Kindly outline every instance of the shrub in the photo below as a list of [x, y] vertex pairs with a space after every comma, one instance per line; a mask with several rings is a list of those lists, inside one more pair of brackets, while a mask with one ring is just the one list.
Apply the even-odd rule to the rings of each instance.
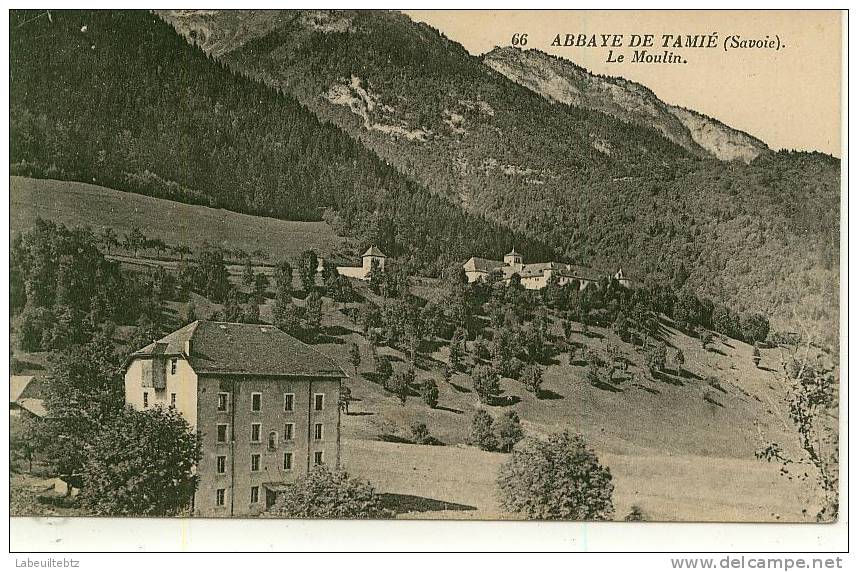
[[421, 422], [414, 422], [411, 426], [411, 431], [413, 439], [416, 444], [434, 444], [436, 441], [431, 435], [425, 423]]
[[483, 410], [477, 410], [474, 415], [471, 425], [471, 443], [486, 451], [493, 451], [497, 449], [498, 444], [493, 429], [493, 420], [490, 414]]
[[323, 464], [313, 468], [307, 476], [288, 486], [278, 496], [274, 503], [266, 512], [266, 516], [292, 518], [390, 518], [391, 512], [383, 507], [371, 484], [351, 477], [343, 470], [332, 470]]
[[499, 450], [506, 452], [511, 452], [514, 446], [522, 439], [524, 435], [519, 416], [515, 411], [506, 411], [494, 424], [494, 430]]
[[475, 367], [472, 375], [473, 379], [473, 387], [481, 402], [486, 403], [491, 403], [500, 393], [499, 375], [493, 367], [481, 365]]
[[582, 436], [565, 432], [552, 435], [545, 441], [529, 438], [512, 452], [512, 456], [500, 469], [497, 483], [499, 488], [501, 506], [507, 510], [522, 514], [531, 519], [600, 520], [610, 519], [614, 511], [612, 500], [614, 487], [610, 470], [600, 464], [596, 455], [586, 444]]
[[522, 376], [522, 380], [527, 390], [533, 393], [538, 397], [540, 394], [541, 387], [543, 382], [542, 371], [538, 365], [533, 364], [526, 367]]
[[634, 522], [643, 521], [647, 520], [647, 519], [643, 511], [639, 505], [632, 505], [629, 513], [625, 516], [624, 520], [630, 522]]
[[427, 379], [420, 385], [420, 391], [421, 399], [431, 408], [436, 408], [438, 404], [438, 399], [439, 393], [437, 383], [432, 379]]
[[391, 378], [388, 384], [387, 389], [400, 399], [401, 404], [405, 404], [410, 391], [410, 385], [414, 382], [415, 373], [413, 369], [409, 369], [398, 373]]

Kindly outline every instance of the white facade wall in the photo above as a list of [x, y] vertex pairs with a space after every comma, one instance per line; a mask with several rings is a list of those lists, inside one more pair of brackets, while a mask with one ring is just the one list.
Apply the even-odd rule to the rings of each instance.
[[348, 277], [362, 280], [366, 280], [369, 272], [363, 267], [337, 267], [337, 272], [341, 275]]
[[144, 361], [152, 362], [152, 358], [136, 358], [128, 367], [125, 373], [125, 403], [138, 410], [144, 410], [144, 392], [147, 393], [148, 408], [158, 405], [166, 409], [170, 407], [173, 393], [176, 397], [176, 409], [187, 421], [192, 428], [196, 430], [197, 420], [197, 389], [198, 383], [197, 376], [186, 359], [178, 357], [176, 363], [176, 374], [171, 374], [171, 362], [173, 358], [167, 358], [165, 363], [166, 373], [166, 387], [162, 390], [157, 390], [152, 387], [144, 387]]

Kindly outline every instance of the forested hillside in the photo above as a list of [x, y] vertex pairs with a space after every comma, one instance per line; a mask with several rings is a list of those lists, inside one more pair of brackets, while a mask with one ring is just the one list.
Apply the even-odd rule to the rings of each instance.
[[213, 50], [233, 68], [293, 94], [321, 118], [334, 122], [405, 174], [468, 208], [548, 243], [568, 260], [600, 267], [623, 266], [637, 278], [662, 280], [729, 303], [743, 311], [766, 311], [778, 327], [798, 330], [806, 324], [834, 339], [838, 314], [839, 160], [818, 154], [784, 152], [763, 154], [750, 164], [720, 161], [671, 142], [658, 131], [590, 109], [553, 102], [499, 74], [435, 30], [397, 13], [324, 11], [215, 13], [162, 14], [193, 42]]
[[477, 215], [467, 214], [457, 205], [415, 184], [332, 125], [318, 120], [291, 96], [244, 77], [191, 46], [155, 15], [140, 11], [50, 12], [23, 11], [11, 13], [11, 161], [13, 174], [83, 181], [154, 196], [291, 220], [320, 220], [323, 216], [341, 233], [354, 238], [355, 249], [371, 243], [429, 273], [476, 253], [490, 256], [515, 244], [534, 257], [550, 256], [549, 248]]

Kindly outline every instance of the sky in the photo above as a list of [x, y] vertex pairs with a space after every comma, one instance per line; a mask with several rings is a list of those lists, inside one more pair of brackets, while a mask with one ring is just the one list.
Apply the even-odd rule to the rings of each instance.
[[[757, 137], [776, 150], [781, 148], [823, 152], [841, 157], [841, 14], [835, 11], [491, 11], [470, 10], [448, 11], [410, 10], [405, 13], [436, 28], [477, 56], [497, 46], [511, 45], [513, 34], [528, 34], [527, 46], [569, 59], [595, 73], [623, 77], [644, 84], [665, 102], [690, 108]], [[669, 48], [689, 62], [685, 64], [650, 64], [630, 62], [634, 49], [627, 45], [614, 49], [615, 55], [626, 54], [623, 62], [607, 62], [610, 47], [551, 47], [556, 35], [578, 34], [623, 34], [623, 44], [629, 44], [631, 34], [656, 36], [650, 53], [662, 53], [665, 49], [659, 45], [663, 34], [678, 36], [712, 34], [718, 32], [718, 48]], [[743, 39], [779, 39], [783, 47], [779, 50], [754, 48], [723, 50], [724, 38], [736, 35]]]

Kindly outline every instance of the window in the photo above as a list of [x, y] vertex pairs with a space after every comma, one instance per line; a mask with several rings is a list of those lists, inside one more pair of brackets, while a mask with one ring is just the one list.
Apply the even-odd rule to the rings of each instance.
[[323, 424], [321, 423], [316, 423], [314, 426], [314, 438], [315, 440], [319, 440], [323, 439]]
[[314, 464], [316, 465], [320, 465], [324, 464], [324, 461], [323, 452], [319, 451], [314, 453]]
[[288, 393], [284, 395], [284, 411], [289, 412], [294, 411], [294, 394]]
[[225, 504], [225, 489], [217, 489], [216, 492], [216, 506], [224, 506]]
[[145, 391], [143, 393], [143, 408], [148, 408], [149, 402], [148, 397], [148, 393], [149, 392]]
[[261, 424], [257, 423], [253, 423], [251, 426], [251, 441], [257, 443], [261, 441]]
[[276, 431], [272, 431], [269, 433], [268, 440], [268, 449], [271, 450], [275, 450], [277, 447], [277, 435]]
[[229, 394], [224, 392], [220, 392], [222, 393], [218, 393], [218, 405], [217, 410], [220, 412], [224, 412], [228, 410], [228, 402]]
[[250, 495], [250, 502], [251, 504], [258, 503], [259, 501], [259, 487], [257, 486], [253, 486], [250, 490], [251, 494]]
[[293, 464], [293, 453], [289, 452], [285, 452], [283, 459], [283, 470], [292, 470]]
[[217, 424], [217, 443], [223, 443], [227, 442], [227, 434], [228, 424]]
[[251, 393], [251, 409], [253, 412], [257, 412], [261, 411], [261, 393]]
[[314, 411], [322, 411], [324, 408], [324, 394], [314, 394]]
[[171, 361], [171, 375], [175, 375], [177, 371], [177, 358], [172, 358]]
[[254, 454], [252, 455], [251, 456], [251, 471], [259, 471], [260, 465], [260, 455], [258, 454]]
[[226, 456], [217, 456], [217, 473], [220, 474], [224, 474], [226, 471]]
[[294, 423], [286, 423], [284, 429], [284, 440], [288, 441], [292, 441], [294, 438]]
[[175, 409], [176, 403], [176, 393], [171, 393], [171, 407], [174, 407]]

